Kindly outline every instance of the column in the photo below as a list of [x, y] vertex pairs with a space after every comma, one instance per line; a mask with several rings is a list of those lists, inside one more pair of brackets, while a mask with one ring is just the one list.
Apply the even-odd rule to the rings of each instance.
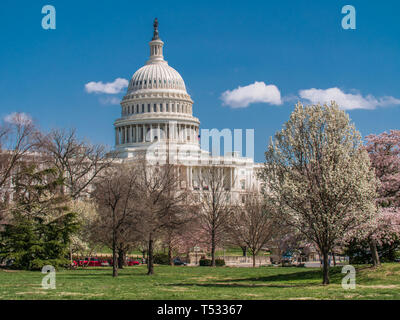
[[189, 187], [192, 188], [193, 186], [193, 174], [192, 170], [193, 168], [189, 166], [189, 176], [190, 178], [189, 183]]
[[135, 125], [135, 143], [139, 142], [138, 141], [138, 125]]
[[230, 168], [230, 189], [232, 190], [234, 186], [233, 185], [233, 168]]
[[187, 187], [190, 188], [191, 188], [192, 180], [191, 172], [191, 168], [189, 165], [187, 168]]

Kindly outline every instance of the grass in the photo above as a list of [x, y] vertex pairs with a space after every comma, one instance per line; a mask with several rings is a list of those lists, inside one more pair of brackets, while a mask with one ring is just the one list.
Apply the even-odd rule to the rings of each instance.
[[385, 264], [377, 269], [366, 266], [357, 266], [357, 286], [355, 290], [344, 290], [341, 286], [341, 280], [344, 275], [340, 273], [341, 267], [331, 269], [331, 279], [332, 283], [328, 286], [321, 286], [321, 273], [319, 268], [274, 267], [246, 268], [234, 268], [186, 267], [156, 266], [155, 270], [156, 274], [152, 276], [147, 276], [145, 266], [129, 267], [122, 269], [118, 278], [111, 278], [111, 268], [93, 268], [73, 270], [63, 270], [57, 272], [56, 281], [57, 288], [53, 290], [46, 290], [41, 288], [41, 282], [44, 275], [39, 272], [0, 270], [0, 299], [400, 299], [400, 263]]

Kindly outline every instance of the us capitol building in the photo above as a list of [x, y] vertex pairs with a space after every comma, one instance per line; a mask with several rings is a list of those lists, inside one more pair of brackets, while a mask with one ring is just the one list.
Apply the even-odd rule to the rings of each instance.
[[164, 60], [163, 51], [164, 42], [160, 39], [158, 31], [158, 22], [155, 18], [153, 38], [150, 42], [150, 56], [146, 64], [134, 73], [131, 79], [126, 93], [121, 102], [121, 117], [114, 122], [115, 130], [115, 151], [122, 162], [136, 161], [138, 154], [145, 155], [147, 161], [161, 164], [166, 162], [179, 166], [187, 187], [197, 190], [201, 187], [199, 183], [203, 167], [217, 165], [224, 168], [225, 183], [224, 187], [239, 195], [251, 189], [259, 189], [259, 184], [254, 171], [262, 165], [255, 164], [252, 158], [242, 157], [236, 152], [228, 152], [224, 156], [214, 155], [200, 148], [199, 119], [193, 116], [193, 101], [187, 92], [184, 81], [179, 73]]

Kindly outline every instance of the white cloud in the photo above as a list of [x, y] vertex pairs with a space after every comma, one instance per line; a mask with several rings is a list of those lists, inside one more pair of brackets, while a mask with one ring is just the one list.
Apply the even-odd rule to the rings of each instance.
[[321, 103], [321, 104], [330, 103], [333, 99], [338, 104], [340, 108], [344, 110], [363, 109], [367, 109], [371, 110], [378, 107], [382, 107], [392, 105], [396, 105], [400, 104], [400, 99], [395, 98], [390, 96], [385, 96], [377, 98], [370, 94], [365, 97], [358, 93], [345, 93], [338, 88], [334, 87], [335, 88], [323, 89], [319, 89], [313, 88], [299, 91], [300, 97], [309, 101], [314, 104]]
[[267, 85], [263, 82], [257, 82], [257, 81], [252, 84], [243, 87], [239, 87], [233, 90], [232, 91], [228, 90], [222, 93], [221, 98], [223, 100], [223, 104], [229, 106], [233, 108], [243, 108], [247, 107], [252, 103], [267, 103], [273, 105], [278, 105], [282, 104], [281, 95], [279, 89], [274, 85]]
[[101, 104], [106, 105], [118, 105], [120, 102], [122, 100], [116, 97], [106, 97], [104, 98], [100, 98], [99, 100]]
[[14, 112], [4, 117], [4, 121], [11, 124], [29, 124], [33, 122], [31, 116], [23, 112], [22, 113], [16, 112]]
[[129, 82], [128, 80], [122, 78], [118, 78], [111, 82], [107, 83], [103, 83], [102, 81], [97, 82], [93, 82], [93, 81], [86, 84], [85, 83], [85, 88], [86, 92], [91, 93], [98, 93], [113, 94], [117, 94], [121, 92], [122, 90], [128, 86]]

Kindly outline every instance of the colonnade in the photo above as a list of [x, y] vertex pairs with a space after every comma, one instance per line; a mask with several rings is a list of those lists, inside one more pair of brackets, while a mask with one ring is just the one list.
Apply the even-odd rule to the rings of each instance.
[[[200, 184], [207, 183], [207, 177], [203, 175], [202, 171], [203, 167], [199, 166], [187, 166], [186, 169], [186, 173], [188, 184], [189, 189], [199, 189], [206, 186]], [[220, 177], [226, 181], [221, 181], [226, 189], [232, 190], [236, 186], [235, 167], [222, 167], [220, 168], [226, 172]], [[203, 169], [207, 170], [207, 166]]]
[[141, 103], [142, 104], [124, 105], [122, 108], [122, 116], [125, 116], [133, 114], [148, 113], [177, 113], [192, 114], [192, 105], [188, 103], [171, 103], [166, 102], [162, 103], [145, 103], [147, 104]]
[[115, 127], [115, 141], [116, 145], [132, 143], [138, 143], [153, 142], [157, 140], [164, 140], [168, 138], [170, 141], [183, 142], [189, 142], [193, 143], [198, 141], [199, 129], [197, 125], [162, 123], [150, 123], [145, 124], [137, 124]]

